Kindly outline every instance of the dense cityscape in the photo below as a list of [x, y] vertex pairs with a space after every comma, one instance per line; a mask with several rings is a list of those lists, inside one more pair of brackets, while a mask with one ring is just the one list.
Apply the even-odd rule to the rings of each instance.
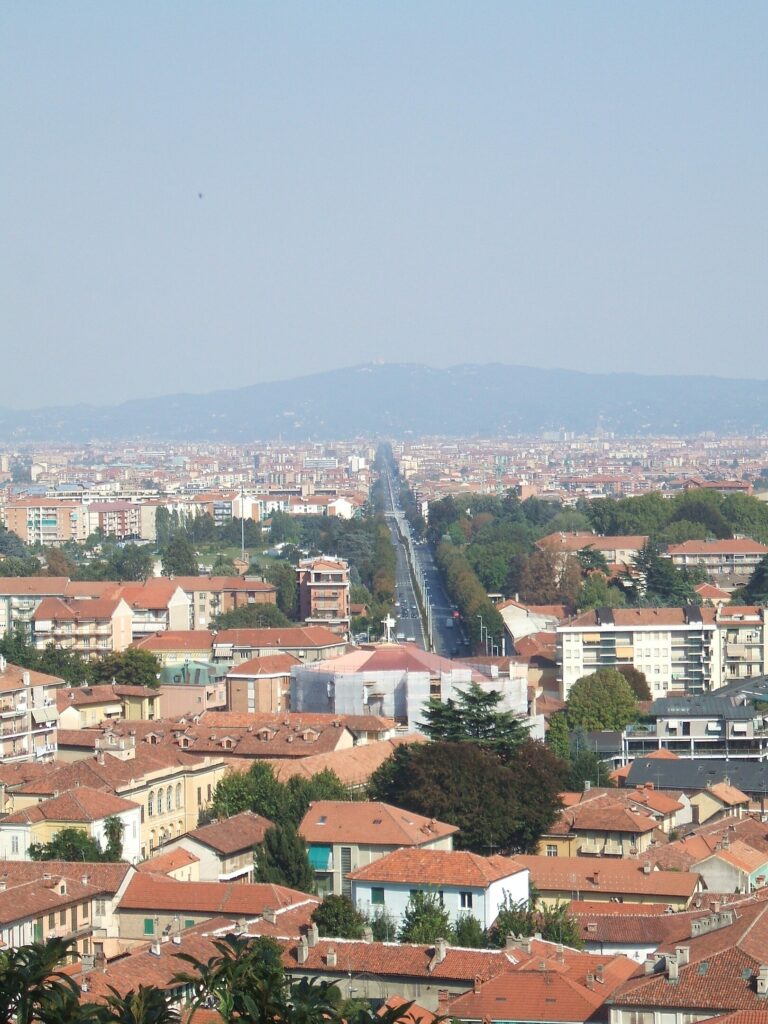
[[[2, 941], [10, 949], [45, 941], [49, 955], [66, 959], [75, 1005], [125, 1006], [141, 981], [169, 1011], [202, 1002], [221, 1016], [227, 963], [271, 962], [288, 999], [299, 979], [313, 980], [343, 1018], [365, 1006], [396, 1019], [519, 1020], [523, 1010], [494, 1010], [498, 1002], [525, 1006], [525, 1020], [632, 1022], [682, 1012], [691, 1020], [760, 1009], [766, 992], [768, 720], [768, 455], [766, 438], [626, 439], [564, 436], [497, 441], [442, 439], [230, 446], [7, 446], [1, 453], [0, 599]], [[219, 956], [217, 977], [192, 990], [181, 965]]]

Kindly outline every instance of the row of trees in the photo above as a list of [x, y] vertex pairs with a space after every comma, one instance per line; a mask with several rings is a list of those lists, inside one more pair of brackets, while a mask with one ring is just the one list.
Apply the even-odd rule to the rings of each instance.
[[369, 920], [356, 909], [348, 897], [341, 895], [328, 895], [314, 911], [312, 917], [321, 936], [355, 940], [363, 938], [366, 928], [370, 928], [376, 941], [397, 940], [404, 943], [431, 944], [442, 938], [451, 944], [466, 948], [491, 948], [504, 946], [509, 935], [532, 936], [538, 932], [544, 939], [579, 948], [583, 947], [578, 924], [567, 912], [567, 903], [549, 905], [541, 903], [535, 890], [528, 901], [516, 903], [506, 894], [496, 920], [489, 929], [484, 929], [478, 919], [469, 913], [452, 923], [437, 891], [419, 890], [411, 893], [402, 921], [398, 923], [383, 910]]
[[110, 683], [114, 680], [118, 685], [142, 685], [156, 688], [160, 685], [157, 676], [161, 669], [160, 662], [152, 653], [131, 647], [120, 653], [110, 653], [97, 658], [88, 659], [75, 652], [56, 647], [52, 644], [41, 650], [31, 645], [25, 633], [20, 629], [0, 637], [0, 652], [10, 664], [60, 677], [71, 685]]

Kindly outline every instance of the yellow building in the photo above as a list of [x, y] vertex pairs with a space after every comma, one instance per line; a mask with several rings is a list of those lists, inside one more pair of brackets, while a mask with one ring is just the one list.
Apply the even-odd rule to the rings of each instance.
[[70, 763], [55, 763], [50, 765], [50, 771], [16, 789], [10, 797], [15, 812], [78, 786], [88, 786], [110, 792], [140, 806], [140, 831], [139, 854], [142, 859], [167, 842], [197, 828], [199, 813], [211, 802], [216, 785], [228, 770], [223, 757], [189, 755], [171, 745], [146, 746], [139, 750], [122, 736], [111, 754], [101, 750], [95, 756]]

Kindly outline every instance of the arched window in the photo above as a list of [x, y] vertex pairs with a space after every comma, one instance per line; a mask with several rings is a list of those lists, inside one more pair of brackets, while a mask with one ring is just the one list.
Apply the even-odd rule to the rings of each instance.
[[160, 815], [163, 813], [163, 791], [161, 787], [157, 794], [157, 814]]
[[183, 800], [182, 795], [182, 786], [179, 782], [176, 787], [176, 808], [179, 809], [182, 807]]
[[150, 791], [147, 802], [147, 812], [149, 817], [153, 816], [154, 812], [154, 792]]
[[173, 788], [169, 785], [166, 792], [166, 801], [167, 809], [169, 812], [173, 810]]

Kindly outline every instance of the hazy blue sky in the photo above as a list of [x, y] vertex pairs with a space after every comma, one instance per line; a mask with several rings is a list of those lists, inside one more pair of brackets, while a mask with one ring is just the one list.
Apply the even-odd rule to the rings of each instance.
[[1, 407], [112, 400], [177, 391], [230, 387], [376, 359], [446, 364], [500, 360], [540, 366], [768, 377], [768, 3], [648, 2], [309, 2], [37, 1], [0, 6], [2, 253], [0, 257]]

